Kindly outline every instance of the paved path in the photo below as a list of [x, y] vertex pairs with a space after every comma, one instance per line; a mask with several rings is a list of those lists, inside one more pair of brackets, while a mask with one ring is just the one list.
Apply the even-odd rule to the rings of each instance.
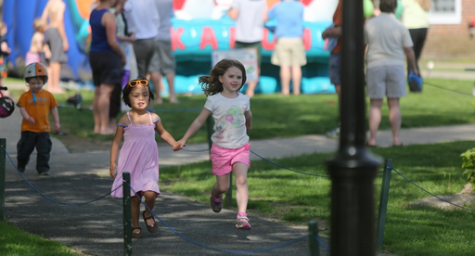
[[[101, 200], [81, 206], [66, 206], [51, 202], [34, 192], [29, 183], [46, 195], [61, 202], [74, 203], [84, 202], [109, 193], [112, 180], [108, 177], [109, 152], [96, 152], [71, 154], [59, 140], [53, 138], [53, 149], [51, 161], [51, 177], [38, 177], [34, 169], [35, 155], [27, 167], [25, 177], [30, 183], [25, 182], [7, 158], [6, 171], [6, 185], [5, 214], [11, 223], [27, 231], [62, 243], [90, 255], [107, 256], [123, 255], [121, 199], [113, 199], [108, 196]], [[220, 214], [213, 213], [207, 206], [164, 191], [158, 199], [155, 210], [159, 217], [168, 224], [177, 232], [199, 243], [222, 250], [241, 250], [254, 251], [281, 245], [299, 238], [303, 238], [307, 234], [307, 230], [291, 228], [285, 225], [254, 216], [250, 216], [253, 227], [251, 231], [236, 230], [233, 226], [235, 212], [224, 209]], [[133, 240], [133, 255], [227, 255], [228, 253], [210, 250], [187, 241], [160, 223], [160, 233], [151, 235], [145, 231], [143, 239]], [[317, 152], [331, 152], [336, 150], [338, 141], [317, 135], [311, 135], [295, 138], [250, 141], [252, 150], [267, 159], [295, 156]], [[475, 125], [463, 125], [459, 126], [410, 129], [401, 131], [401, 138], [406, 145], [468, 140], [475, 140]], [[170, 147], [160, 147], [160, 165], [181, 165], [199, 161], [209, 160], [208, 152], [171, 151]], [[20, 135], [19, 129], [21, 120], [20, 112], [16, 111], [10, 118], [0, 120], [0, 137], [7, 138], [7, 151], [16, 164], [16, 144]], [[257, 255], [308, 255], [307, 238], [296, 243], [273, 251], [260, 253]], [[391, 131], [381, 131], [378, 136], [378, 146], [391, 146]], [[206, 143], [187, 146], [191, 150], [198, 150], [208, 148]], [[328, 255], [326, 251], [322, 250], [322, 255]], [[260, 159], [253, 155], [252, 160]], [[328, 239], [323, 239], [328, 246]]]

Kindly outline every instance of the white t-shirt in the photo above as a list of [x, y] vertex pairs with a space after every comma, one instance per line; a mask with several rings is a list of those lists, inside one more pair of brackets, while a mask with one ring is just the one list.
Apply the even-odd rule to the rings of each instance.
[[233, 149], [242, 147], [250, 141], [246, 131], [246, 119], [244, 113], [250, 109], [250, 97], [239, 93], [237, 97], [232, 99], [226, 98], [219, 93], [208, 97], [204, 107], [211, 111], [215, 122], [213, 128], [214, 132], [211, 138], [212, 142], [220, 147]]
[[405, 60], [404, 47], [412, 47], [413, 43], [408, 30], [392, 13], [381, 13], [379, 16], [369, 19], [366, 23], [364, 31], [365, 43], [368, 43], [367, 60], [367, 68], [382, 66], [403, 65], [405, 64]]
[[129, 32], [134, 32], [136, 40], [145, 39], [155, 38], [157, 37], [160, 25], [160, 20], [158, 10], [154, 8], [155, 4], [153, 0], [130, 0], [125, 2], [124, 8], [124, 12], [126, 16], [128, 27]]
[[263, 16], [264, 12], [267, 8], [266, 1], [264, 0], [233, 0], [231, 7], [238, 10], [238, 17], [236, 21], [236, 41], [241, 42], [250, 43], [261, 42], [263, 37], [263, 33], [264, 23]]

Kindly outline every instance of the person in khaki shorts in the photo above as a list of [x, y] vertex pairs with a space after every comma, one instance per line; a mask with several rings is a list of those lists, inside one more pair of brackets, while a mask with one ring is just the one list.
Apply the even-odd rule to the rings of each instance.
[[306, 64], [306, 58], [303, 40], [302, 38], [304, 30], [303, 23], [304, 6], [299, 1], [293, 0], [284, 0], [276, 4], [268, 13], [269, 19], [277, 18], [277, 22], [275, 34], [277, 38], [277, 43], [271, 58], [271, 63], [280, 67], [280, 73], [282, 92], [283, 95], [289, 95], [290, 90], [289, 87], [291, 78], [292, 78], [293, 90], [293, 95], [299, 95], [302, 74], [301, 67]]

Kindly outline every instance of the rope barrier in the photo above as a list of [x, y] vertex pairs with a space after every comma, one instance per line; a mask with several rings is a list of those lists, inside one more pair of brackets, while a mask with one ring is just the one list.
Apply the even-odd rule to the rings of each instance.
[[188, 241], [189, 242], [201, 247], [207, 249], [219, 252], [234, 254], [246, 254], [266, 252], [285, 247], [304, 240], [307, 238], [307, 235], [300, 237], [288, 242], [278, 245], [267, 248], [257, 250], [247, 251], [237, 251], [220, 249], [216, 248], [197, 242], [186, 236], [182, 234], [174, 229], [159, 217], [150, 209], [132, 187], [129, 183], [126, 183], [140, 201], [151, 214], [155, 217], [165, 226], [171, 231], [180, 237]]
[[323, 244], [323, 240], [322, 242], [318, 235], [314, 235], [315, 240], [321, 245], [324, 249], [325, 250], [328, 252], [330, 252], [330, 250], [325, 244], [324, 242]]
[[455, 93], [456, 93], [467, 96], [473, 97], [473, 95], [472, 94], [468, 94], [464, 92], [448, 89], [443, 87], [439, 85], [432, 84], [425, 81], [424, 80], [424, 84], [425, 84], [441, 89]]
[[68, 206], [78, 206], [88, 204], [102, 199], [109, 195], [113, 192], [121, 187], [122, 187], [122, 185], [110, 192], [104, 195], [86, 202], [78, 203], [67, 203], [56, 200], [51, 198], [40, 191], [29, 182], [23, 174], [22, 174], [14, 163], [10, 156], [3, 146], [2, 147], [8, 158], [14, 167], [21, 176], [25, 181], [33, 190], [46, 199], [55, 203]]
[[273, 162], [259, 155], [253, 151], [251, 149], [251, 153], [252, 153], [263, 160], [264, 160], [274, 165], [287, 170], [297, 173], [305, 175], [321, 177], [325, 178], [329, 178], [329, 176], [323, 175], [312, 174], [306, 173], [299, 171], [293, 170], [284, 166], [281, 165]]
[[389, 170], [393, 170], [394, 171], [399, 175], [418, 188], [429, 194], [438, 199], [445, 202], [457, 207], [473, 212], [475, 212], [475, 210], [462, 206], [456, 204], [449, 201], [434, 194], [426, 190], [413, 182], [406, 177], [395, 169], [391, 167], [386, 166]]

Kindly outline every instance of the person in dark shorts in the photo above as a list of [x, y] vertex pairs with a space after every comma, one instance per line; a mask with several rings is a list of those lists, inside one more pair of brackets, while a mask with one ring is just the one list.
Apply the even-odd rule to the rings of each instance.
[[[89, 57], [95, 89], [95, 93], [93, 101], [94, 129], [94, 133], [105, 135], [109, 135], [114, 134], [116, 125], [115, 120], [120, 111], [120, 94], [113, 93], [114, 90], [120, 90], [122, 81], [122, 72], [125, 61], [125, 56], [118, 43], [116, 36], [116, 20], [114, 14], [110, 13], [109, 10], [115, 1], [111, 0], [100, 0], [99, 5], [91, 12], [90, 19], [91, 31], [92, 37]], [[111, 102], [115, 107], [111, 109]], [[114, 99], [110, 98], [114, 95]]]

